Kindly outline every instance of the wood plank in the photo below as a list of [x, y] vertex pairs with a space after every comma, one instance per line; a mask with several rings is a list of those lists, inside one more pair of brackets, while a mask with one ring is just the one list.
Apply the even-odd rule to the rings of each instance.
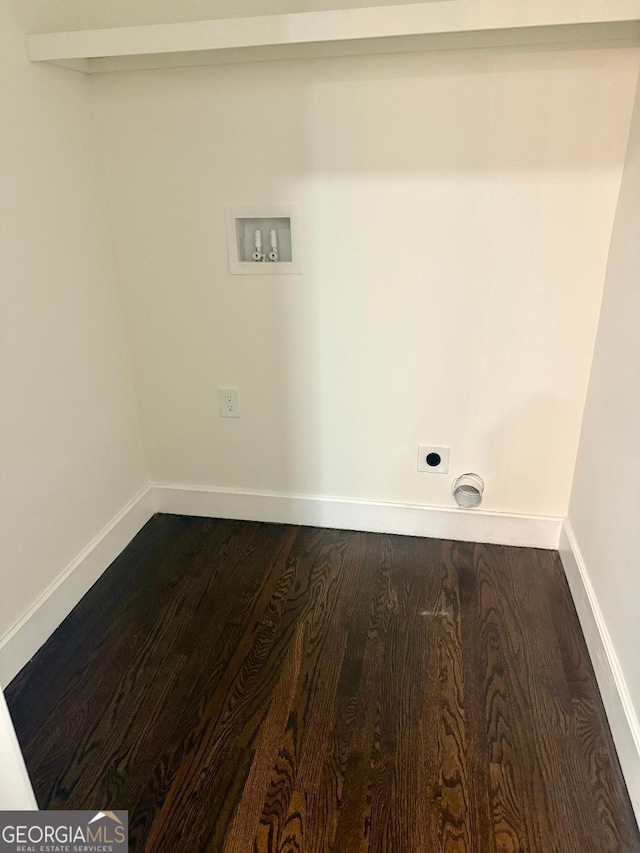
[[132, 850], [299, 851], [491, 853], [599, 853], [640, 849], [640, 840], [588, 656], [558, 556], [552, 552], [397, 536], [211, 519], [157, 516], [146, 526], [6, 691], [40, 806], [47, 808], [128, 808]]

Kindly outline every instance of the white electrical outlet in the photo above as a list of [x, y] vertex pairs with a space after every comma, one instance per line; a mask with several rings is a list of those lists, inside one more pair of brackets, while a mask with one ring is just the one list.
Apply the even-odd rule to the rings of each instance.
[[221, 417], [236, 418], [240, 417], [238, 388], [220, 387], [219, 391], [220, 413]]
[[450, 448], [437, 446], [419, 445], [418, 450], [418, 460], [417, 469], [420, 472], [435, 473], [449, 473], [449, 464]]

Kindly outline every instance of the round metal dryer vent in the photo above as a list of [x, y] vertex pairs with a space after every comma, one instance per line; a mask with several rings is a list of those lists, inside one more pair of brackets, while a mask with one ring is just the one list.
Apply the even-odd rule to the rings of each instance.
[[452, 486], [452, 492], [458, 506], [465, 508], [475, 508], [481, 504], [484, 488], [484, 482], [480, 476], [474, 473], [466, 473], [454, 479]]

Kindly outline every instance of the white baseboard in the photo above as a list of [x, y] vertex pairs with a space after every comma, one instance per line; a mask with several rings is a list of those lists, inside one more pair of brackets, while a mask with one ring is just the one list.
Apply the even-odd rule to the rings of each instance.
[[7, 685], [51, 635], [100, 576], [154, 514], [153, 495], [150, 487], [146, 486], [113, 518], [49, 586], [29, 609], [0, 639], [0, 683]]
[[562, 522], [561, 518], [520, 515], [453, 508], [444, 508], [315, 496], [264, 492], [185, 485], [152, 483], [156, 511], [177, 514], [295, 524], [375, 532], [385, 532], [425, 537], [552, 549], [557, 549]]
[[564, 520], [561, 533], [559, 551], [594, 669], [629, 794], [636, 817], [640, 823], [640, 726], [603, 614], [601, 610], [576, 538], [569, 520]]

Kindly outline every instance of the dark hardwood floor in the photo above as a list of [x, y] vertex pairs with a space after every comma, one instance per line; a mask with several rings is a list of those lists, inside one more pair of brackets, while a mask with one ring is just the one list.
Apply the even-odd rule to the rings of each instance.
[[41, 808], [128, 808], [132, 851], [255, 851], [389, 851], [393, 853], [597, 853], [640, 850], [640, 842], [590, 664], [557, 553], [374, 534], [160, 515], [152, 519], [6, 691]]

